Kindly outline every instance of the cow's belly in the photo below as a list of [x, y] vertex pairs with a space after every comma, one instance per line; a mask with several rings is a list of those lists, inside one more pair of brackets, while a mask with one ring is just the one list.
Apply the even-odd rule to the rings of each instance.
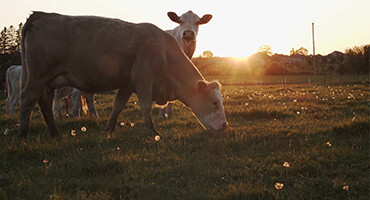
[[76, 88], [85, 92], [92, 93], [103, 92], [119, 88], [129, 87], [131, 81], [129, 77], [125, 77], [115, 78], [110, 77], [110, 79], [107, 79], [103, 77], [99, 78], [81, 77], [74, 76], [70, 74], [64, 74], [58, 76], [52, 80], [49, 84], [52, 88], [59, 88], [67, 86], [71, 86]]

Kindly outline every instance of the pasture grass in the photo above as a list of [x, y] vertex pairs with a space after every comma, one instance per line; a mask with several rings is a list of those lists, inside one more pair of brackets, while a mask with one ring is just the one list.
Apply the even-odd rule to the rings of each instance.
[[[27, 140], [20, 140], [16, 135], [19, 121], [7, 119], [5, 113], [4, 96], [0, 96], [0, 199], [369, 199], [370, 140], [369, 129], [369, 83], [367, 83], [326, 85], [252, 86], [244, 87], [223, 87], [224, 106], [230, 126], [225, 132], [207, 132], [203, 130], [189, 110], [177, 101], [174, 105], [174, 118], [163, 120], [159, 118], [159, 108], [155, 106], [152, 112], [154, 122], [161, 135], [159, 142], [144, 132], [143, 122], [136, 96], [131, 97], [126, 109], [120, 115], [116, 131], [112, 133], [105, 132], [104, 128], [112, 109], [113, 95], [97, 95], [96, 99], [100, 120], [87, 115], [77, 119], [65, 118], [57, 123], [62, 136], [55, 139], [49, 137], [48, 132], [38, 107], [35, 107], [30, 125], [30, 135]], [[285, 184], [280, 190], [275, 188], [276, 183]], [[286, 161], [290, 167], [282, 166]], [[85, 132], [81, 131], [82, 126], [86, 128]]]

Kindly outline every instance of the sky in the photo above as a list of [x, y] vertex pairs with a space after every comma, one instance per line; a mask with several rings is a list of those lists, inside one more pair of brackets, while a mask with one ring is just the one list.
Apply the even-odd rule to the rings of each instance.
[[0, 28], [9, 27], [10, 25], [17, 26], [20, 22], [24, 23], [29, 15], [34, 11], [55, 12], [70, 15], [93, 15], [116, 18], [134, 23], [149, 22], [165, 30], [176, 28], [177, 24], [171, 21], [167, 16], [167, 11], [173, 11], [180, 15], [190, 10], [202, 17], [205, 13], [214, 15], [209, 23], [199, 27], [195, 57], [199, 55], [206, 50], [211, 50], [215, 56], [228, 57], [246, 57], [256, 52], [261, 45], [271, 45], [273, 53], [288, 54], [292, 48], [304, 47], [312, 54], [312, 25], [314, 21], [316, 54], [326, 55], [336, 50], [343, 52], [348, 48], [370, 44], [370, 0], [308, 0], [304, 1], [298, 0], [263, 0], [259, 1], [239, 0], [229, 0], [223, 1], [205, 0], [98, 0], [1, 0], [0, 13]]

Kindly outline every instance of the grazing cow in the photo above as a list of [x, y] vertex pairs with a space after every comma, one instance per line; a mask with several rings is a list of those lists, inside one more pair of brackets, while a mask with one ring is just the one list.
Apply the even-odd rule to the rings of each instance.
[[20, 93], [20, 79], [22, 68], [22, 66], [12, 66], [7, 69], [6, 74], [6, 88], [7, 92], [6, 105], [7, 116], [13, 119], [15, 119], [15, 117], [16, 105], [19, 99]]
[[220, 84], [216, 82], [207, 82], [197, 69], [182, 51], [174, 37], [152, 24], [146, 23], [135, 24], [115, 19], [92, 16], [69, 16], [52, 13], [33, 12], [25, 24], [22, 31], [22, 61], [24, 66], [22, 70], [22, 82], [20, 125], [18, 134], [21, 138], [27, 135], [31, 111], [37, 101], [39, 104], [51, 136], [57, 136], [59, 133], [51, 111], [54, 88], [68, 85], [90, 93], [102, 92], [117, 89], [113, 110], [106, 129], [110, 132], [114, 130], [119, 113], [123, 110], [132, 92], [137, 94], [144, 120], [145, 130], [150, 133], [157, 135], [157, 131], [154, 127], [151, 116], [152, 100], [161, 105], [174, 100], [178, 99], [190, 108], [204, 127], [208, 130], [225, 130], [227, 123], [220, 91]]
[[[174, 22], [180, 24], [176, 28], [171, 30], [167, 30], [167, 32], [174, 36], [178, 43], [189, 59], [191, 59], [195, 51], [196, 45], [196, 39], [198, 32], [199, 25], [208, 23], [211, 19], [213, 15], [207, 14], [201, 18], [190, 10], [179, 17], [176, 13], [172, 12], [167, 13], [168, 17]], [[168, 105], [161, 108], [160, 113], [161, 118], [172, 117], [172, 103], [168, 103]]]

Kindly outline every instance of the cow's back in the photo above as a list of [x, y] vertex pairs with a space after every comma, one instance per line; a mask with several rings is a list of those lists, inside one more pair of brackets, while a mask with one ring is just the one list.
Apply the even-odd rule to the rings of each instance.
[[[45, 72], [50, 77], [57, 77], [61, 74], [73, 74], [74, 77], [67, 81], [80, 80], [91, 87], [102, 88], [100, 91], [106, 91], [110, 89], [117, 88], [117, 84], [123, 80], [130, 81], [130, 74], [137, 55], [145, 51], [148, 54], [163, 54], [157, 58], [166, 59], [165, 52], [168, 51], [166, 41], [169, 35], [155, 26], [147, 23], [135, 24], [115, 19], [92, 16], [68, 16], [51, 13], [34, 12], [30, 17], [25, 25], [22, 33], [25, 45], [25, 54], [33, 56], [26, 59], [30, 66], [41, 72]], [[77, 83], [71, 85], [77, 88]]]

